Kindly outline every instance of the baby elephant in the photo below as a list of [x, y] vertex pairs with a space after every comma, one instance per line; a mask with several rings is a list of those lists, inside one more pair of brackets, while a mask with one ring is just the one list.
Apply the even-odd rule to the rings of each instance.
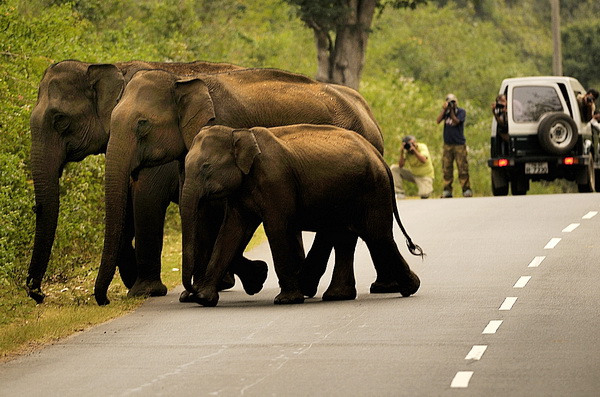
[[[223, 126], [204, 127], [195, 138], [185, 160], [185, 182], [183, 187], [181, 204], [183, 245], [183, 285], [192, 292], [191, 279], [195, 263], [193, 242], [198, 205], [201, 200], [226, 199], [227, 209], [211, 258], [195, 294], [196, 302], [206, 306], [215, 306], [218, 301], [218, 283], [226, 272], [233, 257], [244, 248], [262, 220], [282, 292], [275, 299], [276, 304], [302, 303], [305, 297], [300, 287], [299, 274], [305, 257], [299, 231], [329, 232], [336, 236], [336, 256], [339, 248], [353, 256], [357, 238], [361, 237], [367, 244], [376, 269], [389, 273], [399, 282], [401, 295], [406, 296], [414, 294], [420, 286], [420, 280], [409, 268], [393, 239], [393, 213], [406, 237], [412, 254], [419, 255], [420, 248], [413, 244], [400, 222], [394, 198], [392, 177], [388, 167], [381, 155], [369, 142], [355, 132], [332, 126], [303, 124], [274, 128], [233, 129]], [[345, 273], [346, 283], [354, 286], [353, 269], [333, 269]]]

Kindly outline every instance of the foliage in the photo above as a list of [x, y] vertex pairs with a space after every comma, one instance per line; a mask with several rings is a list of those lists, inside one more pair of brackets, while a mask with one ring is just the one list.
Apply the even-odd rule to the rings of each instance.
[[563, 69], [565, 74], [576, 78], [587, 88], [593, 87], [600, 88], [600, 74], [597, 67], [600, 63], [600, 43], [597, 38], [600, 37], [600, 22], [596, 19], [590, 19], [590, 20], [574, 23], [564, 27], [562, 31], [563, 54], [565, 60], [563, 64]]

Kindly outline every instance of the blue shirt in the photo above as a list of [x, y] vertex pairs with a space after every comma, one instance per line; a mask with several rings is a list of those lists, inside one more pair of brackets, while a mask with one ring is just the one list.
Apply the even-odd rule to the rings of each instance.
[[466, 144], [466, 139], [464, 135], [464, 124], [466, 117], [466, 113], [465, 109], [458, 107], [456, 113], [456, 115], [459, 120], [459, 124], [455, 126], [452, 125], [452, 120], [448, 114], [444, 115], [444, 124], [443, 135], [445, 144], [458, 145], [462, 145]]

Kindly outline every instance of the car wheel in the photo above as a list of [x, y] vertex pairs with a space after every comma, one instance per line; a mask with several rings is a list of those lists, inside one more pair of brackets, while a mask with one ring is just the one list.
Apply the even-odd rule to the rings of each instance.
[[492, 187], [492, 192], [494, 196], [504, 196], [508, 195], [509, 185], [507, 180], [505, 174], [496, 169], [492, 169], [491, 175]]
[[562, 155], [571, 151], [576, 145], [578, 136], [577, 127], [573, 119], [565, 113], [550, 113], [543, 117], [538, 126], [538, 139], [543, 149], [549, 153], [557, 155]]
[[578, 184], [578, 192], [583, 193], [596, 192], [596, 174], [594, 168], [593, 156], [590, 153], [589, 158], [589, 164], [585, 171], [586, 175], [585, 179], [586, 183], [582, 184]]
[[529, 180], [526, 176], [522, 175], [515, 175], [511, 180], [511, 191], [513, 196], [521, 195], [525, 195], [529, 189]]

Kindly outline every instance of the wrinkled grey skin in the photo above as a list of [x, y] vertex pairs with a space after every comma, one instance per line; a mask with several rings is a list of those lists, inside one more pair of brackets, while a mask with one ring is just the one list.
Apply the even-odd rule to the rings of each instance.
[[[295, 237], [298, 231], [333, 232], [354, 246], [359, 236], [366, 242], [376, 267], [389, 269], [398, 283], [403, 296], [413, 295], [418, 289], [420, 282], [400, 253], [393, 237], [393, 214], [397, 214], [391, 173], [380, 153], [362, 137], [352, 131], [331, 126], [293, 125], [268, 129], [260, 127], [249, 129], [237, 129], [221, 126], [205, 127], [195, 138], [185, 160], [185, 176], [180, 205], [182, 218], [183, 256], [183, 274], [189, 274], [196, 262], [193, 248], [199, 204], [206, 200], [226, 199], [227, 210], [205, 275], [195, 294], [196, 301], [205, 306], [215, 306], [218, 301], [218, 282], [226, 272], [235, 253], [244, 248], [257, 227], [262, 221], [268, 239], [281, 289], [275, 300], [275, 304], [291, 304], [304, 302], [299, 276], [304, 259], [303, 249]], [[346, 280], [341, 287], [355, 284], [352, 267], [338, 269], [338, 281]], [[332, 293], [328, 290], [324, 296], [324, 300]], [[356, 289], [347, 292], [356, 296]]]
[[[182, 162], [195, 135], [206, 125], [219, 124], [233, 127], [276, 126], [303, 123], [336, 125], [355, 131], [366, 138], [377, 150], [383, 151], [383, 140], [381, 132], [367, 104], [357, 92], [348, 88], [320, 83], [300, 75], [273, 69], [248, 69], [192, 78], [182, 78], [176, 75], [160, 71], [140, 71], [133, 76], [111, 118], [111, 134], [106, 156], [106, 201], [107, 209], [105, 246], [95, 289], [96, 300], [101, 304], [106, 301], [106, 292], [112, 278], [116, 261], [114, 253], [117, 249], [126, 207], [127, 185], [130, 177], [143, 169], [175, 160]], [[319, 279], [323, 273], [333, 245], [333, 236], [321, 232], [307, 257], [308, 269], [313, 269], [308, 273], [305, 293], [310, 296], [315, 294]], [[199, 229], [196, 244], [198, 262], [193, 279], [200, 280], [210, 256], [211, 243], [207, 244], [201, 237], [211, 233]], [[352, 252], [336, 256], [336, 261], [352, 261], [354, 246]], [[389, 274], [378, 274], [378, 280], [387, 285], [393, 282]], [[187, 289], [190, 294], [195, 291], [188, 284]], [[197, 222], [202, 228], [209, 222]], [[341, 295], [338, 299], [350, 299]], [[201, 213], [205, 214], [207, 210], [202, 208]]]
[[[241, 68], [235, 65], [203, 62], [181, 63], [153, 63], [137, 61], [114, 64], [93, 64], [70, 60], [51, 65], [45, 72], [39, 86], [37, 102], [30, 117], [30, 125], [32, 136], [31, 159], [35, 196], [36, 228], [34, 246], [26, 283], [28, 295], [40, 304], [45, 296], [41, 288], [41, 283], [46, 271], [56, 230], [59, 207], [59, 179], [66, 164], [83, 160], [87, 156], [106, 152], [109, 135], [110, 115], [127, 81], [137, 70], [161, 68], [184, 74], [203, 72], [210, 73]], [[124, 237], [117, 249], [117, 258], [121, 276], [131, 295], [163, 295], [167, 290], [160, 280], [160, 255], [162, 244], [164, 213], [170, 201], [178, 201], [178, 175], [177, 162], [141, 172], [138, 180], [131, 184], [126, 215]], [[134, 228], [133, 219], [133, 208], [144, 211], [149, 207], [158, 212], [153, 216], [139, 217]], [[136, 234], [136, 245], [138, 249], [134, 252], [131, 242], [134, 236], [134, 230], [148, 230], [144, 235]]]

